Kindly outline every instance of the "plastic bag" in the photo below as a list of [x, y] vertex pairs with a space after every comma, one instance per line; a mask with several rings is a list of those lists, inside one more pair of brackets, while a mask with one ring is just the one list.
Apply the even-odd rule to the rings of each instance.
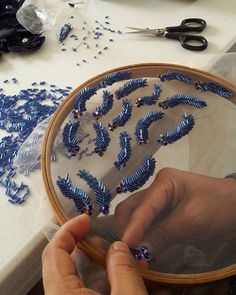
[[55, 23], [58, 15], [62, 9], [63, 3], [53, 0], [46, 0], [42, 1], [38, 0], [26, 0], [22, 6], [18, 11], [16, 16], [19, 23], [32, 33], [35, 34], [40, 34], [47, 30], [51, 29]]

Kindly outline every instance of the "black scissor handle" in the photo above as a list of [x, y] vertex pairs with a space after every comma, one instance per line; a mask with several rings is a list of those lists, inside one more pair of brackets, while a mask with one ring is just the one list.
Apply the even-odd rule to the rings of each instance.
[[[196, 35], [192, 35], [184, 34], [177, 32], [173, 33], [166, 33], [165, 37], [168, 38], [172, 39], [176, 39], [180, 41], [182, 47], [189, 50], [196, 51], [201, 51], [207, 48], [208, 44], [208, 41], [202, 36]], [[197, 44], [192, 44], [192, 43], [196, 43]]]
[[187, 18], [189, 19], [184, 19], [179, 26], [167, 27], [166, 26], [166, 31], [169, 32], [201, 32], [205, 29], [207, 24], [205, 20], [198, 18]]

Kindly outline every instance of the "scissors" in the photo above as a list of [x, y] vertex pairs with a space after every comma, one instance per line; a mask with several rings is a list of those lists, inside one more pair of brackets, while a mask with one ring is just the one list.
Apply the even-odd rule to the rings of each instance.
[[158, 37], [165, 37], [171, 39], [176, 39], [180, 41], [182, 47], [189, 50], [196, 51], [201, 51], [207, 48], [208, 42], [203, 36], [197, 35], [186, 34], [186, 32], [201, 32], [205, 29], [207, 24], [205, 20], [198, 18], [189, 18], [183, 20], [179, 26], [168, 27], [160, 29], [139, 28], [133, 27], [126, 27], [135, 31], [126, 33], [135, 34], [153, 34]]

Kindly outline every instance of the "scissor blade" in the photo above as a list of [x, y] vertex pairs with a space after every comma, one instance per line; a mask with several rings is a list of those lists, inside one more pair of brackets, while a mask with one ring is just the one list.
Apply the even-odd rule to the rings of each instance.
[[155, 29], [143, 28], [129, 27], [125, 27], [127, 28], [135, 31], [131, 32], [127, 32], [125, 33], [134, 34], [156, 34], [157, 32], [157, 30]]

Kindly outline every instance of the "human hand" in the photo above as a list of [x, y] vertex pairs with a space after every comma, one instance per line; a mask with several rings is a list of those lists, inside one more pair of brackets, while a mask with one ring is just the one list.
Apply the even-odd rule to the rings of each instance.
[[113, 231], [119, 238], [130, 246], [135, 247], [139, 245], [146, 245], [152, 254], [157, 255], [175, 243], [190, 244], [197, 241], [213, 239], [227, 239], [234, 235], [236, 231], [236, 182], [232, 179], [222, 179], [204, 176], [193, 173], [170, 168], [165, 168], [160, 170], [151, 186], [145, 190], [135, 193], [119, 204], [116, 208], [114, 219], [114, 226]]
[[[90, 218], [86, 215], [81, 215], [64, 224], [49, 243], [43, 252], [42, 258], [43, 268], [43, 282], [45, 291], [45, 295], [100, 295], [98, 292], [85, 288], [77, 274], [76, 268], [70, 256], [76, 245], [88, 232], [90, 228]], [[109, 249], [106, 262], [107, 266], [108, 278], [110, 283], [112, 295], [124, 294], [135, 295], [147, 295], [147, 292], [140, 274], [137, 268], [134, 260], [126, 244], [122, 242], [115, 242]]]

